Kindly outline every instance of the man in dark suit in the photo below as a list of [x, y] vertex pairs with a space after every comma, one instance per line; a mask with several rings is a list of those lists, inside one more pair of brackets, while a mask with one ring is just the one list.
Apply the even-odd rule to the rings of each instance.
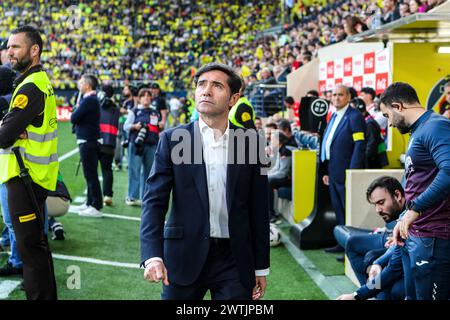
[[[366, 129], [364, 118], [358, 111], [353, 108], [349, 107], [350, 97], [349, 89], [343, 85], [337, 85], [333, 91], [332, 102], [336, 109], [326, 127], [321, 147], [321, 160], [325, 173], [323, 177], [323, 181], [325, 185], [329, 186], [331, 201], [336, 214], [337, 225], [345, 225], [345, 174], [346, 169], [363, 169], [365, 165], [365, 150], [364, 133]], [[328, 252], [344, 252], [343, 248], [339, 246], [325, 250]]]
[[[145, 268], [144, 278], [152, 282], [163, 280], [162, 299], [202, 299], [209, 289], [212, 299], [259, 299], [265, 294], [266, 276], [269, 272], [269, 226], [267, 177], [262, 174], [260, 161], [256, 160], [260, 144], [263, 152], [264, 142], [256, 143], [260, 137], [254, 130], [246, 130], [244, 143], [239, 133], [245, 132], [228, 122], [228, 110], [238, 101], [241, 81], [238, 75], [226, 65], [212, 63], [201, 68], [194, 77], [196, 106], [200, 116], [199, 121], [165, 131], [161, 134], [152, 169], [147, 182], [143, 203], [140, 234], [142, 264]], [[165, 217], [171, 193], [172, 197], [171, 213], [165, 224]], [[244, 155], [244, 163], [234, 158]]]

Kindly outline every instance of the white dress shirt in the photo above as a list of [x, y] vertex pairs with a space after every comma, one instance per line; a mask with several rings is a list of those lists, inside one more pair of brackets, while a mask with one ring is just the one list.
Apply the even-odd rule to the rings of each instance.
[[210, 234], [212, 238], [229, 238], [228, 221], [228, 210], [226, 200], [227, 166], [228, 158], [229, 121], [225, 134], [215, 139], [214, 135], [214, 130], [210, 128], [200, 117], [199, 122], [200, 131], [202, 139], [204, 161], [206, 170], [207, 184], [209, 200]]
[[325, 155], [327, 160], [330, 160], [330, 151], [331, 143], [333, 140], [334, 135], [336, 130], [338, 126], [349, 106], [350, 105], [348, 105], [343, 108], [335, 111], [336, 116], [334, 120], [333, 126], [331, 128], [328, 136], [326, 141], [325, 142], [325, 148], [326, 152]]

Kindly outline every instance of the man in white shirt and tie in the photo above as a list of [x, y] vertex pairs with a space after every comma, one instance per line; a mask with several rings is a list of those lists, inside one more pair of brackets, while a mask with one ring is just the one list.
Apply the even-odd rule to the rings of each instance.
[[[330, 194], [332, 205], [335, 211], [337, 223], [339, 225], [345, 225], [345, 171], [348, 169], [363, 169], [365, 161], [365, 148], [364, 133], [366, 130], [365, 121], [360, 112], [354, 109], [349, 106], [350, 98], [350, 94], [348, 88], [343, 85], [337, 85], [333, 91], [332, 102], [336, 109], [331, 118], [325, 130], [321, 148], [321, 163], [325, 173], [323, 177], [323, 183], [329, 187]], [[325, 250], [328, 252], [343, 252], [343, 248], [338, 246]]]
[[[179, 300], [202, 299], [209, 289], [212, 299], [239, 300], [259, 299], [264, 295], [269, 267], [269, 225], [267, 176], [262, 174], [260, 161], [250, 162], [251, 154], [259, 150], [250, 143], [243, 143], [243, 149], [236, 150], [240, 143], [235, 143], [237, 127], [228, 122], [228, 110], [239, 100], [240, 78], [228, 65], [212, 63], [200, 68], [194, 79], [196, 107], [201, 117], [198, 121], [163, 132], [160, 138], [152, 170], [148, 179], [143, 204], [141, 230], [141, 265], [145, 267], [144, 276], [148, 281], [155, 282], [163, 281], [162, 299], [174, 299]], [[171, 213], [166, 223], [164, 221], [171, 193], [172, 197]], [[232, 155], [246, 154], [245, 163], [236, 162]], [[245, 133], [252, 140], [261, 138], [253, 129]], [[181, 154], [182, 162], [174, 158]]]

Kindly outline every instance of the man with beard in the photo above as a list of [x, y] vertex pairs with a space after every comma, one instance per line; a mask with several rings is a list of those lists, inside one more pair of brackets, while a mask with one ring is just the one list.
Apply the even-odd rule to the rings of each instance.
[[[55, 191], [59, 166], [57, 151], [57, 129], [56, 104], [53, 89], [47, 76], [40, 63], [40, 57], [43, 47], [42, 38], [37, 30], [29, 26], [24, 26], [14, 30], [8, 42], [8, 49], [7, 53], [13, 69], [19, 72], [20, 76], [14, 81], [14, 90], [8, 114], [4, 117], [0, 127], [0, 183], [6, 183], [9, 209], [18, 249], [23, 261], [23, 271], [24, 283], [27, 299], [43, 299], [52, 300], [57, 298], [55, 277], [52, 258], [44, 228], [45, 214], [45, 203], [48, 191]], [[31, 185], [32, 191], [27, 189], [24, 182], [19, 176], [20, 170], [17, 160], [12, 150], [13, 147], [18, 147], [22, 155], [24, 164], [27, 169], [32, 180]], [[35, 201], [32, 200], [34, 194]]]
[[366, 282], [366, 269], [364, 266], [364, 260], [366, 253], [372, 250], [380, 250], [380, 256], [385, 250], [384, 245], [392, 231], [400, 214], [404, 209], [405, 201], [403, 188], [399, 182], [394, 177], [383, 176], [374, 180], [369, 186], [366, 192], [367, 201], [375, 206], [376, 211], [385, 222], [386, 224], [385, 228], [379, 228], [374, 231], [372, 230], [357, 228], [349, 226], [335, 226], [334, 233], [336, 239], [341, 246], [345, 248], [345, 252], [360, 283], [363, 284]]
[[406, 154], [405, 169], [406, 182], [405, 187], [405, 194], [408, 210], [397, 224], [393, 232], [394, 243], [398, 245], [406, 245], [409, 253], [417, 300], [448, 300], [450, 296], [450, 154], [450, 121], [444, 117], [423, 108], [420, 104], [416, 91], [409, 84], [398, 82], [389, 86], [382, 95], [380, 107], [384, 116], [388, 118], [390, 125], [397, 128], [403, 134], [411, 132]]
[[[404, 191], [399, 181], [393, 177], [383, 176], [374, 180], [369, 186], [366, 193], [367, 201], [375, 206], [376, 211], [386, 223], [386, 231], [369, 233], [361, 229], [349, 227], [336, 227], [334, 232], [343, 234], [343, 230], [338, 230], [338, 228], [348, 228], [350, 235], [346, 243], [346, 253], [349, 259], [353, 269], [362, 286], [353, 294], [343, 294], [336, 299], [340, 300], [363, 300], [377, 296], [378, 299], [387, 300], [402, 300], [405, 296], [405, 290], [406, 274], [404, 279], [403, 264], [402, 260], [403, 256], [402, 248], [397, 246], [392, 246], [383, 254], [385, 250], [384, 246], [390, 233], [402, 211], [404, 211], [406, 201], [404, 195]], [[369, 281], [366, 285], [366, 274], [368, 274]], [[337, 240], [342, 237], [336, 236]]]

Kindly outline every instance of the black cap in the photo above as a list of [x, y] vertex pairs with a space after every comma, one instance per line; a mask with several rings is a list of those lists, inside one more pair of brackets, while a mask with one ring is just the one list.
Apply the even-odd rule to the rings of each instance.
[[160, 87], [158, 83], [152, 83], [150, 87], [150, 88], [155, 89], [160, 89]]
[[7, 44], [8, 40], [6, 39], [0, 39], [0, 50], [6, 50], [7, 48]]

